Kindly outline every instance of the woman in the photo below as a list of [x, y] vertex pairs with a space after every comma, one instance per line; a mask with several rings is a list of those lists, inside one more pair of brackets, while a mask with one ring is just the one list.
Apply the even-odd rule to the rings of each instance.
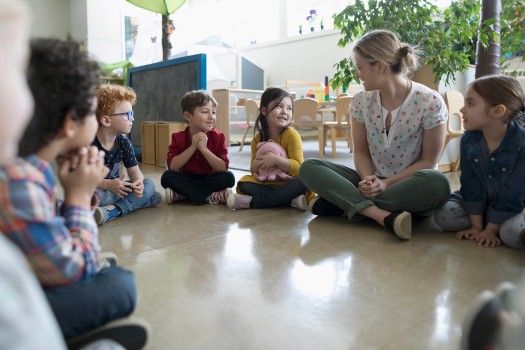
[[426, 216], [431, 215], [433, 210], [445, 202], [450, 194], [450, 186], [446, 176], [435, 170], [444, 144], [448, 114], [443, 99], [437, 92], [406, 78], [417, 66], [417, 56], [414, 48], [401, 42], [394, 33], [384, 30], [377, 30], [365, 34], [353, 47], [353, 58], [359, 78], [363, 81], [365, 91], [355, 95], [350, 108], [356, 170], [319, 159], [309, 159], [302, 164], [299, 175], [305, 185], [319, 195], [309, 203], [309, 209], [313, 214], [321, 216], [346, 215], [350, 221], [369, 217], [402, 239], [411, 239], [411, 213]]

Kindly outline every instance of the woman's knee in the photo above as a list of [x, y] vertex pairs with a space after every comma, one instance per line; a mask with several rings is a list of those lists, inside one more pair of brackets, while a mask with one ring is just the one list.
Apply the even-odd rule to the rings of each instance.
[[424, 187], [427, 191], [431, 192], [439, 203], [439, 206], [444, 205], [450, 197], [451, 191], [450, 183], [447, 177], [442, 173], [436, 170], [430, 169], [425, 169], [417, 172], [414, 176], [421, 179], [424, 185]]

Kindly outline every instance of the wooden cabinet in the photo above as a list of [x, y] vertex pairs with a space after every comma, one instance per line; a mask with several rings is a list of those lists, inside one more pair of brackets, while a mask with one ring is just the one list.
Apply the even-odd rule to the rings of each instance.
[[142, 158], [142, 163], [155, 165], [165, 167], [165, 163], [167, 156], [168, 148], [171, 142], [171, 137], [173, 133], [184, 130], [186, 127], [186, 123], [176, 122], [148, 121], [141, 122], [141, 136]]

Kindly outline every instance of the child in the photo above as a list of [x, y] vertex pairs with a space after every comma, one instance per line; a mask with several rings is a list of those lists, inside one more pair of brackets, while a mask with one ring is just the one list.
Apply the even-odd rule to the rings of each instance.
[[437, 170], [438, 161], [444, 144], [448, 114], [445, 104], [439, 93], [407, 78], [417, 66], [417, 51], [409, 45], [401, 42], [394, 33], [384, 30], [377, 30], [364, 34], [353, 46], [353, 59], [359, 78], [363, 83], [365, 90], [354, 96], [350, 108], [354, 146], [354, 157], [355, 169], [318, 159], [309, 159], [300, 167], [300, 177], [305, 184], [319, 195], [309, 203], [309, 209], [313, 214], [321, 216], [346, 216], [350, 222], [370, 218], [399, 238], [410, 241], [412, 234], [412, 213], [422, 216], [431, 216], [434, 209], [442, 205], [450, 195], [450, 186], [447, 178]]
[[[0, 310], [0, 349], [65, 349], [66, 345], [61, 335], [58, 325], [44, 296], [43, 292], [20, 250], [0, 233], [0, 294], [2, 298]], [[28, 10], [23, 1], [0, 0], [0, 70], [1, 78], [0, 83], [0, 165], [7, 164], [14, 161], [19, 140], [32, 112], [33, 102], [25, 78], [25, 68], [28, 56], [29, 17]], [[0, 183], [4, 182], [4, 173], [0, 173]]]
[[[228, 198], [227, 204], [230, 209], [269, 208], [283, 206], [293, 207], [302, 210], [306, 210], [306, 197], [307, 189], [298, 177], [299, 166], [303, 161], [302, 143], [299, 133], [294, 129], [289, 127], [292, 120], [292, 111], [293, 107], [291, 95], [283, 89], [275, 88], [267, 88], [261, 97], [260, 110], [255, 127], [257, 134], [253, 139], [251, 145], [251, 175], [245, 175], [239, 180], [237, 188], [238, 194], [231, 194]], [[261, 169], [269, 170], [273, 168], [278, 168], [293, 177], [288, 181], [262, 182], [257, 180], [255, 175]], [[270, 152], [260, 157], [256, 157], [258, 143], [267, 141], [271, 139], [276, 142], [286, 150], [288, 158], [280, 156]]]
[[[99, 126], [93, 145], [105, 153], [105, 165], [111, 170], [105, 179], [98, 185], [99, 205], [95, 211], [95, 219], [99, 226], [120, 216], [124, 216], [137, 209], [155, 206], [159, 205], [161, 200], [160, 194], [156, 192], [154, 183], [149, 179], [145, 179], [138, 165], [132, 144], [128, 138], [122, 135], [130, 133], [133, 122], [133, 114], [132, 107], [136, 101], [136, 93], [130, 88], [117, 85], [104, 84], [98, 88], [98, 104], [96, 113]], [[121, 162], [123, 162], [129, 176], [130, 181], [122, 181], [119, 174]]]
[[227, 196], [235, 182], [234, 174], [228, 170], [229, 162], [225, 137], [223, 133], [214, 128], [216, 117], [216, 110], [217, 104], [214, 98], [205, 91], [192, 91], [185, 94], [180, 102], [184, 116], [189, 125], [185, 130], [173, 134], [167, 157], [167, 164], [168, 170], [161, 176], [161, 184], [166, 190], [166, 199], [169, 204], [186, 199], [192, 200], [195, 204], [199, 205], [205, 202], [216, 203], [226, 203]]
[[[3, 204], [0, 208], [0, 230], [22, 250], [42, 286], [64, 336], [72, 348], [98, 336], [119, 341], [123, 346], [137, 348], [145, 344], [147, 337], [147, 330], [139, 324], [128, 322], [110, 326], [109, 321], [120, 319], [132, 313], [136, 304], [136, 288], [133, 274], [115, 266], [115, 262], [105, 269], [99, 255], [98, 231], [91, 209], [95, 188], [107, 173], [102, 154], [94, 147], [89, 147], [96, 133], [97, 125], [95, 116], [96, 100], [96, 88], [99, 83], [99, 72], [97, 63], [89, 59], [76, 42], [51, 39], [41, 39], [33, 42], [28, 72], [28, 82], [35, 101], [34, 115], [20, 143], [20, 154], [28, 159], [17, 159], [0, 167], [0, 188]], [[65, 192], [63, 205], [58, 208], [55, 193], [55, 177], [50, 163], [57, 160], [58, 176]], [[12, 120], [10, 126], [16, 125], [17, 120]]]
[[525, 245], [525, 219], [522, 213], [525, 206], [525, 187], [522, 182], [525, 175], [525, 129], [515, 121], [525, 112], [525, 93], [515, 78], [502, 76], [488, 76], [476, 80], [468, 85], [465, 94], [465, 105], [461, 110], [466, 131], [461, 140], [460, 150], [461, 163], [460, 190], [452, 194], [448, 202], [435, 212], [435, 221], [444, 231], [458, 231], [455, 238], [472, 240], [485, 247], [496, 247], [502, 242], [507, 246], [524, 249]]

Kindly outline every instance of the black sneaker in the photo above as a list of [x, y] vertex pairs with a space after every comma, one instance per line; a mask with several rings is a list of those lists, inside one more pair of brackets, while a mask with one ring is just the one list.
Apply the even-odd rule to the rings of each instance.
[[121, 319], [123, 320], [114, 321], [104, 326], [89, 332], [81, 336], [67, 340], [67, 345], [69, 350], [80, 349], [96, 341], [104, 339], [111, 340], [117, 343], [128, 350], [141, 350], [146, 344], [148, 339], [149, 327], [145, 322], [139, 320], [129, 319]]
[[338, 207], [320, 196], [316, 196], [316, 197], [312, 199], [308, 205], [308, 211], [313, 214], [319, 216], [340, 216], [344, 215], [344, 210]]
[[398, 237], [405, 240], [410, 240], [412, 232], [412, 222], [411, 213], [405, 211], [401, 212], [394, 212], [384, 218], [384, 226]]

